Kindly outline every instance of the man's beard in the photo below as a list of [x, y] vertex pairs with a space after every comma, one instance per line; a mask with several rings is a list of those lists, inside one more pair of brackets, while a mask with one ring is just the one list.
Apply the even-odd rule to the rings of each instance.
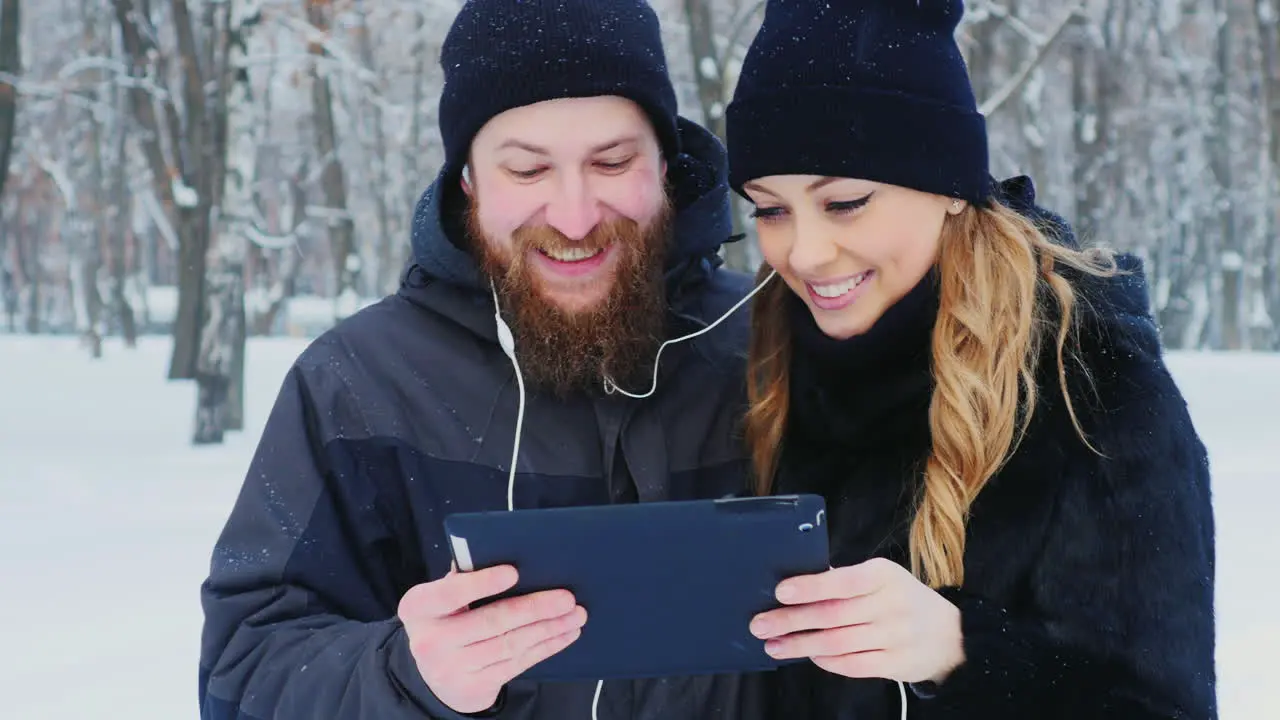
[[[663, 263], [671, 226], [671, 208], [665, 205], [646, 227], [625, 217], [601, 222], [584, 238], [574, 242], [550, 226], [522, 227], [513, 232], [510, 258], [482, 232], [474, 199], [467, 213], [467, 230], [484, 272], [498, 287], [516, 343], [516, 352], [525, 380], [561, 396], [574, 392], [600, 389], [604, 375], [625, 388], [652, 373], [652, 363], [664, 329], [666, 300], [663, 282]], [[612, 246], [617, 254], [608, 294], [595, 306], [567, 313], [541, 292], [538, 277], [529, 265], [530, 251], [575, 248], [594, 250]]]

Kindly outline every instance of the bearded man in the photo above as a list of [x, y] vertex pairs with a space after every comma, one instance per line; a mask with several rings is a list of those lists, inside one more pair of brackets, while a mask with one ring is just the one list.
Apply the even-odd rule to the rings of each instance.
[[[205, 618], [200, 667], [200, 703], [204, 720], [263, 718], [364, 719], [495, 717], [557, 720], [592, 717], [595, 682], [540, 684], [514, 678], [572, 643], [590, 619], [569, 592], [551, 591], [470, 607], [513, 586], [519, 574], [510, 567], [454, 572], [441, 521], [452, 512], [713, 498], [747, 493], [747, 463], [737, 427], [744, 407], [745, 312], [657, 355], [661, 342], [706, 329], [744, 297], [750, 278], [721, 269], [718, 252], [731, 227], [724, 149], [709, 132], [678, 116], [656, 17], [644, 0], [472, 0], [463, 6], [441, 49], [445, 83], [438, 113], [446, 163], [415, 209], [412, 231], [413, 256], [396, 294], [342, 322], [310, 345], [287, 375], [201, 590]], [[765, 718], [760, 676], [719, 675], [607, 682], [598, 700], [598, 718]]]

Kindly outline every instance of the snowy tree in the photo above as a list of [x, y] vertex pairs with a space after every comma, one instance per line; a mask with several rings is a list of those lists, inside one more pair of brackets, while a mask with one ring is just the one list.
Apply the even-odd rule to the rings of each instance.
[[[20, 0], [0, 0], [0, 198], [2, 198], [9, 168], [15, 131], [15, 124], [17, 105], [17, 92], [16, 83], [6, 78], [16, 78], [21, 68]], [[0, 253], [4, 250], [3, 231], [0, 228]]]
[[[161, 209], [152, 217], [164, 235], [177, 245], [178, 302], [173, 325], [174, 347], [169, 370], [169, 379], [188, 379], [194, 377], [199, 342], [205, 277], [205, 257], [209, 243], [212, 190], [220, 176], [214, 121], [207, 92], [211, 79], [213, 51], [208, 39], [218, 3], [211, 0], [196, 8], [203, 11], [194, 16], [187, 0], [171, 0], [168, 10], [174, 43], [162, 43], [160, 15], [148, 0], [112, 0], [128, 64], [129, 92], [133, 116], [141, 134], [139, 138], [151, 175], [151, 189]], [[197, 32], [197, 16], [203, 32]]]
[[243, 429], [243, 387], [246, 335], [244, 271], [250, 237], [254, 227], [252, 184], [255, 178], [257, 127], [254, 98], [247, 64], [250, 35], [263, 18], [260, 0], [225, 0], [215, 24], [216, 36], [216, 109], [221, 122], [223, 183], [215, 192], [211, 216], [215, 230], [206, 261], [208, 272], [205, 284], [204, 314], [196, 366], [197, 396], [194, 444], [221, 443], [225, 431]]
[[[440, 90], [439, 47], [461, 0], [54, 0], [23, 4], [19, 26], [15, 0], [0, 0], [0, 161], [8, 126], [13, 139], [0, 200], [0, 331], [79, 333], [92, 351], [109, 335], [168, 332], [175, 338], [169, 376], [195, 379], [202, 389], [226, 381], [227, 408], [208, 427], [236, 427], [235, 336], [278, 333], [313, 334], [396, 287], [408, 255], [413, 206], [437, 172], [442, 158], [435, 114]], [[1277, 0], [967, 0], [967, 18], [957, 31], [990, 132], [993, 175], [1032, 174], [1043, 204], [1070, 219], [1084, 240], [1119, 247], [1143, 256], [1152, 287], [1151, 303], [1169, 347], [1280, 349], [1280, 47]], [[668, 61], [683, 114], [720, 134], [744, 54], [762, 18], [763, 0], [651, 0], [663, 24]], [[728, 265], [751, 270], [761, 262], [745, 204], [735, 199], [735, 224], [746, 240], [725, 246]], [[259, 18], [235, 50], [233, 18]]]

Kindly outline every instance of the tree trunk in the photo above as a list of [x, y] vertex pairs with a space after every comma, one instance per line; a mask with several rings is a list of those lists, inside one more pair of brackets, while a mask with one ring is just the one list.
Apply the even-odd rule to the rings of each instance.
[[[967, 23], [965, 31], [971, 40], [967, 45], [967, 56], [966, 61], [969, 71], [971, 85], [975, 96], [980, 99], [992, 97], [998, 88], [998, 52], [1001, 48], [995, 39], [1003, 24], [1002, 18], [993, 12], [984, 18]], [[1017, 9], [1010, 9], [1011, 14]]]
[[[1173, 212], [1171, 230], [1156, 239], [1155, 255], [1158, 259], [1157, 283], [1165, 281], [1168, 285], [1167, 297], [1155, 308], [1163, 341], [1169, 347], [1178, 349], [1196, 347], [1199, 330], [1194, 325], [1197, 314], [1196, 286], [1206, 276], [1203, 268], [1208, 254], [1208, 240], [1202, 229], [1199, 214]], [[1174, 135], [1178, 138], [1168, 169], [1167, 196], [1164, 206], [1171, 209], [1195, 207], [1197, 187], [1188, 185], [1184, 176], [1189, 174], [1186, 169], [1193, 161], [1193, 140], [1201, 129], [1195, 115], [1179, 119]], [[1154, 26], [1159, 55], [1177, 68], [1176, 85], [1181, 95], [1193, 104], [1201, 99], [1200, 84], [1192, 70], [1175, 60], [1185, 54], [1185, 50], [1174, 36], [1185, 31], [1185, 23], [1194, 22], [1191, 13], [1183, 13], [1184, 21], [1167, 33], [1158, 21]]]
[[[179, 198], [181, 233], [179, 295], [178, 317], [175, 326], [175, 350], [170, 372], [170, 379], [191, 379], [197, 375], [198, 353], [205, 310], [202, 306], [205, 295], [206, 263], [212, 232], [210, 213], [216, 203], [215, 140], [212, 128], [214, 120], [205, 103], [206, 85], [216, 79], [214, 68], [201, 66], [201, 46], [197, 43], [192, 17], [186, 0], [171, 0], [172, 21], [177, 42], [185, 121], [180, 123], [172, 103], [167, 105], [171, 137], [180, 160], [175, 178], [182, 182], [186, 199]], [[178, 350], [188, 350], [191, 354], [180, 354]]]
[[[184, 140], [182, 125], [172, 102], [166, 102], [163, 127], [152, 97], [141, 81], [148, 76], [148, 68], [154, 61], [158, 78], [165, 78], [163, 54], [153, 42], [150, 26], [145, 33], [138, 23], [149, 19], [133, 0], [113, 0], [124, 52], [129, 61], [130, 77], [136, 81], [130, 85], [129, 94], [133, 117], [140, 127], [139, 141], [151, 173], [155, 192], [166, 215], [161, 221], [169, 223], [178, 241], [178, 305], [172, 331], [174, 341], [168, 374], [169, 380], [194, 378], [201, 324], [205, 258], [208, 241], [208, 197], [199, 193], [191, 183], [199, 176], [199, 150], [203, 144], [201, 131], [195, 129], [196, 141]], [[186, 89], [188, 130], [203, 123], [203, 84], [200, 80], [189, 17], [184, 0], [173, 0], [174, 17], [180, 43], [190, 55], [183, 61], [184, 84], [196, 83]], [[161, 133], [167, 133], [173, 150], [175, 167], [170, 166], [164, 155]]]
[[[411, 52], [414, 59], [409, 126], [406, 146], [412, 148], [424, 148], [426, 140], [423, 130], [423, 105], [427, 90], [428, 57], [437, 49], [428, 52], [425, 31], [427, 9], [415, 8], [416, 19]], [[421, 181], [423, 169], [417, 152], [403, 153], [403, 176], [411, 181], [405, 183], [404, 212], [407, 224], [411, 224], [418, 200], [425, 189], [425, 183]], [[395, 271], [393, 289], [398, 282], [401, 272], [405, 269], [407, 238], [403, 238], [394, 247], [389, 244], [386, 248], [387, 254], [400, 261], [394, 263]]]
[[[1043, 80], [1043, 66], [1038, 64], [1028, 77], [1035, 92], [1031, 92], [1025, 87], [1020, 91], [1018, 100], [1012, 109], [1021, 133], [1028, 172], [1032, 178], [1039, 179], [1049, 177], [1045, 137], [1047, 125], [1044, 121], [1043, 105], [1045, 100], [1045, 84]], [[1011, 67], [1019, 68], [1035, 59], [1038, 50], [1029, 43], [1018, 43], [1011, 52]], [[1009, 2], [1010, 15], [1020, 20], [1025, 8], [1021, 2]]]
[[[102, 144], [104, 135], [102, 125], [104, 121], [96, 112], [85, 112], [89, 147], [89, 179], [85, 185], [89, 191], [80, 193], [82, 206], [87, 197], [87, 207], [82, 207], [84, 227], [75, 229], [77, 239], [81, 245], [78, 282], [85, 312], [83, 337], [93, 359], [101, 359], [103, 347], [103, 311], [105, 306], [99, 286], [103, 252], [109, 241], [111, 218], [107, 198], [110, 192], [107, 186]], [[95, 55], [106, 56], [109, 52], [109, 44], [102, 41], [98, 33], [101, 26], [97, 5], [85, 0], [81, 0], [82, 43], [86, 51]], [[83, 91], [83, 97], [96, 105], [103, 104], [102, 86], [111, 87], [100, 73], [95, 73], [95, 83]]]
[[178, 250], [178, 302], [172, 330], [174, 345], [168, 376], [169, 380], [194, 379], [200, 331], [204, 310], [202, 306], [206, 270], [205, 266], [208, 238], [202, 223], [193, 213], [182, 212], [178, 230], [180, 242]]
[[[116, 138], [111, 177], [109, 185], [111, 214], [111, 223], [108, 230], [109, 234], [111, 290], [111, 303], [125, 346], [131, 348], [136, 347], [138, 330], [135, 312], [129, 301], [126, 291], [129, 271], [127, 239], [130, 229], [129, 215], [130, 207], [126, 170], [128, 161], [126, 154], [127, 134], [119, 131]], [[124, 104], [117, 101], [118, 108]], [[120, 94], [118, 90], [115, 95], [119, 98]]]
[[[321, 167], [321, 188], [325, 204], [325, 220], [331, 241], [331, 249], [336, 281], [334, 291], [336, 301], [354, 289], [356, 276], [361, 270], [358, 257], [354, 254], [354, 227], [347, 206], [344, 168], [337, 152], [337, 136], [333, 112], [333, 95], [327, 73], [321, 71], [318, 61], [311, 64], [312, 98], [316, 137], [316, 149]], [[332, 8], [331, 0], [304, 0], [307, 19], [318, 31], [327, 36], [331, 32], [330, 15]], [[308, 52], [315, 58], [330, 58], [321, 42], [308, 42]], [[335, 317], [342, 314], [343, 302], [335, 302]]]
[[216, 107], [226, 126], [214, 136], [221, 138], [211, 163], [225, 170], [216, 180], [224, 185], [215, 195], [224, 211], [215, 212], [217, 235], [209, 250], [206, 307], [196, 371], [197, 407], [193, 445], [221, 443], [226, 431], [243, 429], [243, 385], [246, 332], [244, 270], [247, 244], [244, 210], [253, 206], [252, 187], [256, 146], [253, 134], [252, 98], [246, 64], [248, 33], [259, 18], [257, 2], [243, 0], [222, 6], [224, 13], [216, 33], [210, 28], [218, 48], [215, 65], [209, 72], [218, 82]]
[[[725, 120], [726, 95], [725, 88], [725, 70], [721, 56], [715, 45], [715, 24], [710, 0], [682, 0], [688, 29], [690, 53], [704, 126], [724, 142], [726, 133]], [[752, 263], [746, 242], [733, 242], [722, 246], [726, 267], [744, 271], [752, 271]], [[742, 233], [742, 214], [739, 197], [731, 193], [732, 232], [735, 236]]]
[[[13, 239], [12, 228], [18, 227], [20, 221], [16, 216], [12, 223], [5, 221], [2, 215], [4, 206], [0, 204], [0, 299], [3, 303], [8, 331], [12, 333], [17, 332], [17, 310], [19, 302], [16, 272], [11, 266], [8, 252], [11, 242], [18, 254], [21, 250], [20, 240]], [[0, 73], [16, 76], [21, 73], [21, 46], [20, 0], [0, 0]], [[13, 84], [0, 80], [0, 201], [3, 201], [6, 182], [9, 172], [16, 126], [18, 91]]]
[[87, 252], [80, 265], [81, 271], [80, 284], [84, 299], [86, 314], [83, 339], [93, 359], [101, 359], [103, 352], [103, 338], [101, 330], [102, 312], [104, 305], [97, 283], [100, 264], [100, 255], [96, 250], [96, 237], [91, 236], [86, 238]]
[[244, 291], [242, 279], [242, 258], [233, 246], [243, 242], [230, 233], [221, 233], [213, 249], [217, 261], [208, 278], [208, 300], [198, 359], [196, 379], [198, 389], [196, 419], [193, 443], [197, 445], [221, 443], [232, 421], [232, 379], [237, 371], [243, 373]]
[[1262, 94], [1265, 99], [1265, 120], [1269, 141], [1267, 146], [1271, 175], [1266, 180], [1270, 202], [1265, 205], [1264, 231], [1267, 238], [1262, 267], [1261, 288], [1272, 331], [1271, 349], [1280, 350], [1280, 239], [1280, 204], [1274, 201], [1280, 194], [1280, 7], [1275, 0], [1255, 0], [1255, 14], [1263, 75]]
[[1082, 241], [1087, 242], [1096, 238], [1103, 209], [1105, 151], [1109, 130], [1111, 94], [1106, 74], [1111, 71], [1104, 57], [1105, 48], [1089, 39], [1091, 34], [1082, 22], [1078, 28], [1076, 41], [1072, 45], [1071, 57], [1072, 73], [1072, 92], [1074, 115], [1074, 161], [1072, 175], [1075, 198], [1075, 217], [1076, 231]]
[[41, 328], [42, 308], [42, 271], [39, 254], [38, 232], [33, 232], [31, 225], [30, 210], [31, 201], [28, 192], [19, 191], [17, 205], [13, 225], [17, 230], [15, 248], [18, 267], [23, 276], [24, 282], [25, 298], [27, 305], [24, 321], [24, 331], [28, 334], [38, 334]]
[[[374, 184], [372, 195], [378, 226], [378, 235], [376, 243], [377, 268], [371, 279], [374, 286], [373, 293], [379, 295], [395, 288], [391, 281], [398, 276], [399, 268], [394, 265], [392, 247], [399, 238], [393, 235], [387, 198], [391, 190], [390, 180], [387, 168], [388, 152], [381, 105], [377, 102], [361, 103], [367, 107], [366, 121], [372, 134], [373, 150], [365, 156], [370, 158], [373, 171], [369, 173]], [[378, 77], [373, 48], [372, 32], [367, 19], [367, 12], [363, 0], [356, 0], [356, 10], [358, 17], [358, 44], [362, 63], [366, 69]], [[384, 89], [380, 83], [379, 90]]]
[[1241, 318], [1243, 293], [1244, 250], [1241, 235], [1237, 230], [1233, 205], [1234, 186], [1231, 149], [1232, 121], [1230, 76], [1232, 52], [1231, 36], [1233, 27], [1230, 21], [1231, 9], [1229, 0], [1214, 0], [1216, 20], [1218, 24], [1215, 43], [1215, 64], [1211, 94], [1215, 118], [1212, 133], [1209, 139], [1210, 166], [1217, 183], [1217, 222], [1218, 250], [1216, 260], [1221, 280], [1221, 296], [1218, 304], [1218, 324], [1221, 334], [1218, 345], [1234, 351], [1244, 346]]
[[[296, 247], [288, 247], [281, 250], [280, 263], [276, 270], [276, 276], [268, 293], [268, 305], [256, 319], [254, 330], [255, 335], [269, 335], [278, 315], [295, 292], [296, 283], [301, 267], [300, 254]], [[289, 186], [291, 198], [291, 228], [286, 235], [298, 236], [306, 219], [306, 194], [302, 184], [308, 172], [305, 160], [299, 167], [297, 176], [290, 181]]]
[[[0, 74], [18, 76], [21, 69], [21, 42], [20, 0], [0, 0]], [[15, 86], [0, 79], [0, 199], [4, 198], [4, 191], [11, 161], [13, 142], [16, 131], [16, 116], [18, 100], [18, 91]], [[0, 233], [4, 232], [4, 223], [0, 221]]]
[[16, 278], [14, 274], [7, 264], [0, 263], [0, 299], [3, 303], [5, 318], [5, 324], [7, 332], [12, 334], [17, 332], [17, 319], [18, 297]]

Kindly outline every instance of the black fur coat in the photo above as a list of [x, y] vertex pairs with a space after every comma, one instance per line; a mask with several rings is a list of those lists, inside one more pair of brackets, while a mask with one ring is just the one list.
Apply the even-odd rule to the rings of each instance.
[[[1001, 720], [1008, 719], [1135, 720], [1216, 718], [1214, 651], [1214, 531], [1208, 463], [1182, 397], [1164, 364], [1139, 264], [1125, 257], [1126, 276], [1081, 286], [1092, 308], [1085, 308], [1078, 353], [1093, 378], [1093, 389], [1075, 374], [1069, 388], [1085, 430], [1104, 459], [1079, 442], [1059, 393], [1052, 350], [1041, 363], [1040, 398], [1029, 433], [1007, 466], [978, 494], [968, 526], [964, 587], [941, 590], [961, 610], [966, 662], [938, 688], [907, 690], [910, 720]], [[818, 491], [828, 499], [833, 566], [853, 565], [879, 555], [908, 566], [907, 541], [913, 500], [929, 445], [927, 410], [930, 392], [929, 337], [938, 304], [933, 282], [928, 278], [862, 337], [838, 343], [823, 336], [798, 298], [793, 309], [792, 409], [780, 468], [779, 491]], [[800, 718], [895, 720], [901, 711], [897, 685], [887, 680], [847, 680], [804, 662], [779, 671], [784, 716]], [[1002, 183], [1003, 200], [1069, 243], [1075, 243], [1063, 221], [1034, 205], [1034, 190], [1026, 177]]]

